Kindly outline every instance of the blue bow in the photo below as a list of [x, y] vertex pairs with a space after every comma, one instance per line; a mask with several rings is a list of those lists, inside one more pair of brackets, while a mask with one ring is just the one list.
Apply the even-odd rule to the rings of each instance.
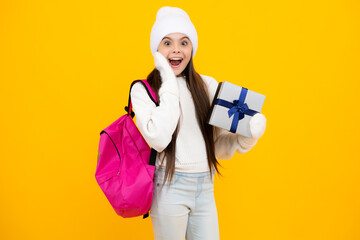
[[238, 100], [234, 100], [232, 103], [225, 100], [220, 99], [216, 99], [215, 105], [219, 105], [228, 108], [229, 108], [228, 114], [229, 118], [234, 115], [232, 123], [230, 130], [231, 132], [235, 133], [238, 125], [238, 122], [245, 117], [245, 114], [251, 116], [252, 116], [259, 112], [254, 110], [250, 109], [246, 103], [244, 103], [248, 90], [249, 89], [243, 88], [242, 89]]

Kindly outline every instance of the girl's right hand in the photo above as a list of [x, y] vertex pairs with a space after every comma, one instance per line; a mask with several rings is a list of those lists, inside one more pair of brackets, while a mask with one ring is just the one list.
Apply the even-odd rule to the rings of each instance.
[[158, 69], [160, 73], [162, 81], [162, 82], [171, 81], [175, 81], [176, 77], [167, 59], [159, 52], [155, 52], [154, 55], [154, 60], [156, 69]]

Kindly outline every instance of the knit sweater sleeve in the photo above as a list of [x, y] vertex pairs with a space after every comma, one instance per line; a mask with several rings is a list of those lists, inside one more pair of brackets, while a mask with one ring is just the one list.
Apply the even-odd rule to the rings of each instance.
[[[235, 152], [241, 153], [245, 153], [249, 151], [257, 143], [257, 139], [253, 138], [246, 137], [235, 133], [232, 133], [226, 130], [222, 129], [218, 127], [214, 127], [214, 131], [215, 153], [217, 158], [222, 159], [228, 159], [232, 158]], [[207, 85], [209, 93], [210, 102], [211, 104], [213, 100], [218, 86], [218, 82], [213, 78], [207, 76], [201, 75], [205, 81]]]
[[147, 143], [158, 152], [162, 152], [168, 145], [172, 139], [172, 135], [176, 128], [180, 114], [178, 85], [176, 81], [174, 82], [164, 82], [159, 90], [159, 96], [160, 100], [159, 106], [156, 106], [149, 97], [146, 90], [142, 84], [136, 84], [132, 87], [131, 94], [131, 99], [134, 112], [136, 116], [136, 124]]

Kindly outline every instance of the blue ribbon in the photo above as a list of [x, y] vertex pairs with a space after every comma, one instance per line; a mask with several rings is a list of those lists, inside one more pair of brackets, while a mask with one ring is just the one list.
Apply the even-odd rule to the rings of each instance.
[[235, 133], [238, 125], [238, 122], [245, 117], [245, 114], [251, 116], [252, 116], [259, 112], [254, 110], [250, 109], [246, 103], [244, 103], [248, 90], [249, 89], [243, 88], [242, 89], [238, 100], [234, 100], [232, 103], [225, 100], [220, 99], [216, 99], [215, 104], [218, 105], [228, 108], [229, 108], [228, 114], [229, 118], [234, 115], [232, 123], [230, 130], [231, 132]]

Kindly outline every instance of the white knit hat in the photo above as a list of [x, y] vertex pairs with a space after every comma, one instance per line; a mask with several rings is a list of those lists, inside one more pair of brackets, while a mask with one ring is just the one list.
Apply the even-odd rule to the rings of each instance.
[[151, 51], [153, 55], [157, 50], [160, 43], [165, 36], [172, 33], [180, 33], [184, 34], [188, 36], [192, 44], [193, 49], [192, 56], [193, 58], [195, 54], [197, 49], [198, 41], [197, 32], [188, 15], [185, 11], [179, 8], [173, 7], [163, 7], [158, 10], [156, 17], [156, 20], [152, 28], [151, 32], [150, 41], [150, 45]]

